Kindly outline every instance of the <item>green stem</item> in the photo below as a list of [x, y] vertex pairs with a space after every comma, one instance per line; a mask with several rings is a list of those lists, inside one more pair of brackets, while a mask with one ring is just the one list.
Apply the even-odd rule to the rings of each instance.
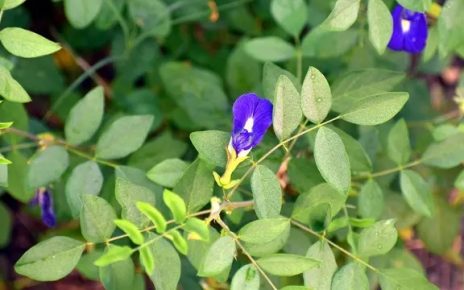
[[122, 15], [118, 9], [114, 4], [112, 0], [105, 0], [105, 2], [110, 8], [116, 17], [117, 20], [123, 32], [124, 37], [126, 44], [126, 48], [129, 37], [129, 28], [125, 20]]
[[152, 244], [158, 240], [162, 238], [166, 238], [166, 235], [170, 233], [183, 227], [185, 225], [183, 224], [177, 226], [172, 228], [156, 237], [144, 243], [133, 249], [133, 252], [139, 251], [140, 249], [148, 246]]
[[365, 179], [369, 179], [383, 176], [395, 173], [403, 170], [409, 168], [416, 166], [422, 163], [423, 159], [418, 159], [407, 164], [388, 169], [374, 173], [370, 173], [363, 175], [358, 176], [352, 179], [354, 180]]

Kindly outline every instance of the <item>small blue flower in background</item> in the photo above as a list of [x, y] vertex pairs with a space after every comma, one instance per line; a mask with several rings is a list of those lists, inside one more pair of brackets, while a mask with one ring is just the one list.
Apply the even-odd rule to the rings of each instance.
[[44, 188], [39, 188], [36, 192], [35, 197], [32, 199], [31, 204], [34, 205], [39, 205], [41, 209], [42, 220], [44, 224], [48, 226], [49, 227], [54, 227], [56, 224], [56, 219], [53, 207], [53, 199], [52, 195], [50, 191]]
[[414, 54], [422, 52], [426, 45], [428, 34], [427, 19], [425, 13], [411, 11], [397, 4], [392, 13], [393, 21], [393, 33], [388, 46], [391, 49], [397, 51], [405, 51]]
[[222, 176], [213, 171], [213, 174], [217, 184], [226, 189], [233, 187], [239, 180], [231, 180], [232, 174], [240, 163], [247, 159], [247, 156], [251, 149], [258, 145], [263, 138], [267, 130], [272, 125], [272, 114], [273, 106], [270, 101], [259, 97], [253, 93], [249, 93], [240, 96], [234, 103], [233, 108], [233, 128], [230, 141], [227, 150], [227, 161], [226, 170]]

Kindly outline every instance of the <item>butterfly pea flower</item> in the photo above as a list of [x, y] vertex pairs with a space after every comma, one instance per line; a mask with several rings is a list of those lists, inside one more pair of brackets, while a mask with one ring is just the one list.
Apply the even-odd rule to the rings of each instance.
[[54, 227], [56, 224], [56, 218], [53, 207], [53, 198], [51, 193], [48, 189], [44, 188], [39, 188], [36, 192], [34, 197], [31, 202], [32, 205], [36, 205], [40, 206], [41, 210], [41, 214], [43, 223], [47, 226], [50, 227]]
[[227, 162], [225, 171], [221, 178], [215, 171], [213, 174], [218, 185], [227, 189], [233, 187], [239, 180], [231, 180], [232, 174], [241, 162], [247, 159], [250, 151], [261, 142], [267, 130], [272, 125], [272, 115], [273, 105], [269, 100], [261, 98], [253, 93], [248, 93], [240, 96], [234, 103], [233, 108], [233, 127], [229, 144], [226, 150], [227, 154]]
[[393, 33], [389, 42], [388, 47], [395, 51], [404, 51], [413, 54], [419, 53], [423, 51], [426, 45], [428, 34], [427, 19], [425, 13], [412, 11], [405, 8], [398, 4], [394, 9], [392, 13], [393, 23]]

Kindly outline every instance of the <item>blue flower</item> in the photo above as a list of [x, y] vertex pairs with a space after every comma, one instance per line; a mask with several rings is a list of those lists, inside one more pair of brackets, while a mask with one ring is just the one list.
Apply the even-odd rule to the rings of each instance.
[[48, 226], [49, 227], [54, 227], [56, 224], [56, 218], [53, 207], [53, 199], [52, 195], [50, 191], [44, 188], [39, 188], [36, 192], [35, 196], [32, 200], [31, 203], [34, 205], [39, 205], [41, 209], [42, 220], [44, 224]]
[[397, 51], [405, 51], [414, 54], [422, 52], [426, 45], [428, 34], [427, 20], [425, 13], [411, 11], [398, 4], [394, 9], [392, 13], [393, 21], [393, 33], [388, 46], [391, 49]]
[[251, 149], [261, 142], [267, 130], [272, 125], [272, 115], [273, 105], [269, 100], [258, 97], [255, 93], [249, 93], [241, 96], [236, 100], [233, 106], [233, 127], [231, 139], [231, 145], [239, 157], [246, 156]]
[[225, 171], [222, 176], [215, 172], [213, 174], [217, 184], [226, 189], [234, 187], [240, 180], [232, 180], [232, 174], [241, 162], [247, 159], [247, 156], [251, 149], [258, 145], [263, 138], [267, 130], [272, 125], [272, 116], [273, 106], [270, 101], [259, 97], [253, 93], [249, 93], [241, 96], [236, 100], [233, 106], [233, 128], [228, 148], [226, 149], [227, 155], [227, 163]]

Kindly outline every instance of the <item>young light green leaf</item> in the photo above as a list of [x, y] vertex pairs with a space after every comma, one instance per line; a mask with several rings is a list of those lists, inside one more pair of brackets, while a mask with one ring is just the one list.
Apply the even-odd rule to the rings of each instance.
[[337, 269], [337, 266], [334, 255], [330, 247], [327, 242], [323, 241], [318, 241], [311, 246], [308, 250], [306, 256], [313, 259], [321, 261], [320, 265], [307, 271], [303, 272], [304, 284], [305, 286], [311, 289], [324, 290], [331, 290], [331, 284], [332, 278]]
[[337, 0], [334, 7], [332, 11], [325, 21], [320, 26], [329, 30], [338, 31], [342, 31], [346, 30], [352, 26], [357, 19], [360, 6], [360, 0]]
[[391, 37], [393, 30], [393, 22], [391, 14], [388, 8], [382, 0], [369, 0], [368, 5], [368, 13], [367, 13], [369, 28], [369, 37], [370, 41], [379, 54], [383, 54]]
[[464, 144], [464, 133], [460, 133], [452, 135], [443, 141], [438, 143], [434, 143], [429, 146], [422, 157], [423, 163], [429, 165], [434, 166], [440, 168], [451, 168], [456, 166], [460, 164], [464, 161], [464, 150], [462, 150], [462, 144]]
[[402, 192], [407, 202], [412, 209], [416, 212], [425, 216], [429, 217], [433, 215], [433, 205], [432, 194], [426, 181], [417, 173], [411, 170], [403, 170], [400, 175], [400, 184]]
[[153, 255], [149, 247], [143, 247], [139, 249], [140, 259], [140, 261], [144, 268], [147, 274], [151, 274], [154, 270], [155, 266], [155, 263]]
[[305, 1], [301, 0], [295, 0], [291, 1], [285, 0], [273, 0], [271, 3], [271, 12], [273, 16], [276, 21], [285, 31], [297, 38], [303, 28], [307, 24], [308, 10]]
[[8, 27], [0, 31], [0, 40], [3, 45], [7, 51], [16, 56], [27, 58], [32, 58], [41, 56], [51, 54], [61, 49], [60, 45], [45, 38], [40, 35], [30, 31], [21, 28], [15, 27]]
[[236, 248], [235, 241], [229, 236], [225, 236], [216, 240], [211, 246], [206, 254], [200, 267], [198, 275], [202, 277], [210, 277], [215, 276], [221, 273], [226, 269], [230, 267], [232, 263], [236, 252]]
[[72, 26], [76, 28], [81, 29], [87, 27], [95, 19], [99, 12], [102, 6], [103, 0], [64, 0], [64, 8], [66, 16]]
[[186, 171], [189, 165], [188, 163], [180, 159], [176, 158], [167, 159], [159, 163], [150, 169], [147, 173], [147, 177], [154, 182], [162, 186], [172, 188], [177, 184]]
[[164, 233], [166, 229], [167, 225], [166, 219], [164, 217], [161, 212], [156, 209], [155, 207], [150, 204], [146, 202], [139, 202], [141, 201], [135, 203], [137, 207], [145, 216], [151, 220], [151, 222], [155, 225], [157, 233]]
[[188, 251], [188, 246], [187, 242], [179, 232], [175, 230], [173, 230], [166, 234], [168, 238], [170, 238], [171, 239], [173, 244], [178, 251], [184, 255], [187, 255]]
[[432, 3], [432, 0], [398, 0], [397, 2], [407, 9], [414, 11], [427, 12], [430, 7]]
[[272, 36], [265, 37], [255, 38], [248, 41], [244, 44], [245, 51], [251, 56], [256, 59], [262, 61], [266, 61], [275, 62], [284, 61], [294, 57], [296, 53], [295, 48], [289, 43], [285, 41], [280, 38]]
[[[149, 247], [152, 252], [155, 261], [159, 266], [155, 268], [153, 272], [149, 276], [155, 286], [156, 290], [169, 290], [176, 289], [180, 278], [181, 270], [181, 262], [178, 254], [169, 242], [164, 239], [158, 239]], [[147, 239], [151, 240], [158, 236], [153, 234], [149, 234]]]
[[210, 233], [208, 225], [206, 222], [200, 219], [192, 217], [187, 220], [185, 224], [184, 229], [189, 232], [188, 239], [198, 240], [199, 239], [203, 241], [208, 242], [210, 238]]
[[9, 128], [13, 125], [13, 122], [0, 122], [0, 130], [3, 130]]
[[80, 258], [85, 247], [85, 244], [79, 241], [66, 237], [60, 236], [56, 236], [37, 244], [24, 253], [15, 265], [15, 270], [17, 273], [38, 281], [56, 281], [68, 275], [76, 266]]
[[405, 121], [401, 119], [392, 127], [389, 133], [388, 138], [387, 151], [389, 158], [399, 165], [403, 165], [409, 161], [411, 154], [411, 150], [409, 137], [407, 125]]
[[126, 156], [140, 148], [145, 140], [148, 134], [153, 121], [153, 116], [149, 115], [135, 115], [133, 116], [128, 116], [122, 117], [113, 122], [110, 126], [100, 137], [96, 146], [96, 157], [104, 159], [118, 159]]
[[342, 119], [348, 122], [360, 125], [377, 125], [386, 122], [395, 116], [403, 107], [409, 98], [409, 94], [405, 92], [392, 92], [388, 93], [383, 93], [365, 98], [356, 103], [352, 107], [342, 114]]
[[288, 138], [299, 125], [302, 117], [302, 113], [300, 103], [300, 96], [297, 90], [289, 78], [282, 74], [278, 79], [274, 98], [273, 121], [273, 125], [274, 131], [278, 138], [281, 140]]
[[282, 194], [279, 182], [276, 177], [274, 173], [270, 169], [263, 165], [258, 165], [253, 173], [251, 180], [251, 186], [253, 194], [254, 204], [254, 208], [257, 215], [260, 219], [267, 218], [271, 218], [279, 216], [282, 205]]
[[172, 191], [165, 189], [163, 193], [163, 199], [165, 203], [170, 210], [173, 216], [177, 223], [181, 223], [186, 219], [187, 211], [185, 203], [183, 199]]
[[342, 193], [346, 194], [350, 188], [351, 184], [351, 175], [349, 159], [342, 141], [340, 137], [332, 130], [322, 126], [317, 133], [314, 148], [314, 155], [317, 166], [323, 178], [332, 186]]
[[384, 207], [384, 198], [381, 187], [379, 185], [374, 179], [370, 179], [363, 185], [359, 194], [358, 199], [358, 207], [360, 216], [364, 218], [371, 218], [375, 219], [379, 218], [382, 214]]
[[320, 261], [310, 258], [297, 255], [289, 254], [275, 254], [261, 258], [256, 261], [259, 266], [265, 271], [271, 274], [279, 276], [292, 276], [300, 274], [305, 271], [311, 268], [316, 267], [320, 264]]
[[142, 234], [135, 224], [127, 220], [117, 219], [113, 221], [115, 225], [119, 228], [125, 233], [127, 234], [131, 241], [135, 244], [140, 245], [144, 243], [144, 238]]
[[69, 114], [65, 124], [65, 130], [66, 140], [73, 145], [79, 145], [87, 141], [92, 137], [99, 127], [103, 118], [104, 102], [103, 87], [96, 87], [85, 95], [85, 97], [75, 104]]
[[260, 277], [259, 273], [253, 265], [248, 264], [240, 268], [235, 274], [231, 282], [231, 286], [230, 290], [259, 290], [260, 286]]
[[7, 10], [15, 8], [25, 2], [27, 0], [5, 0], [4, 3], [2, 10]]
[[207, 131], [200, 131], [194, 132], [190, 134], [190, 139], [193, 145], [199, 154], [200, 158], [213, 165], [218, 166], [224, 167], [226, 163], [226, 149], [230, 139], [230, 133], [221, 131], [213, 130], [209, 130]]
[[34, 189], [42, 186], [46, 186], [50, 183], [60, 178], [67, 168], [69, 163], [69, 157], [67, 151], [63, 147], [59, 146], [50, 146], [44, 150], [37, 153], [32, 159], [29, 163], [28, 182], [29, 187], [34, 188]]
[[359, 238], [358, 245], [358, 250], [360, 255], [366, 257], [381, 255], [388, 253], [393, 247], [396, 243], [398, 235], [397, 231], [394, 225], [394, 220], [384, 220], [376, 223], [370, 227], [365, 229], [361, 231]]
[[102, 187], [103, 183], [103, 176], [97, 163], [93, 161], [87, 161], [75, 167], [71, 173], [66, 183], [65, 192], [67, 202], [71, 210], [73, 217], [78, 217], [82, 207], [83, 203], [82, 196], [86, 194], [93, 195], [98, 195]]
[[290, 227], [290, 223], [289, 219], [281, 217], [276, 218], [260, 219], [249, 223], [243, 226], [240, 230], [238, 234], [240, 240], [249, 243], [267, 243], [277, 238]]
[[369, 290], [369, 284], [368, 279], [363, 269], [359, 265], [354, 262], [351, 262], [340, 269], [335, 275], [332, 281], [332, 286], [331, 290]]
[[82, 209], [80, 213], [80, 222], [82, 235], [87, 241], [95, 243], [105, 242], [109, 238], [110, 238], [115, 228], [113, 221], [116, 219], [116, 214], [113, 208], [107, 201], [100, 197], [88, 194], [84, 194], [82, 197]]
[[464, 191], [464, 169], [457, 177], [455, 180], [454, 185], [457, 188], [462, 191]]
[[439, 290], [439, 288], [428, 281], [426, 277], [423, 274], [412, 269], [401, 267], [402, 268], [381, 269], [381, 275], [379, 275], [380, 280], [380, 284], [383, 290], [413, 289], [416, 290]]
[[94, 264], [99, 267], [103, 267], [111, 264], [117, 262], [122, 261], [127, 259], [131, 256], [134, 251], [134, 250], [127, 246], [118, 246], [110, 244], [107, 249], [106, 252], [95, 261]]
[[[30, 97], [23, 87], [13, 78], [8, 70], [2, 66], [0, 66], [0, 81], [2, 84], [0, 87], [0, 95], [7, 100], [13, 102], [21, 103], [25, 103], [31, 101]], [[5, 106], [5, 104], [2, 105]]]
[[308, 70], [303, 83], [301, 93], [301, 105], [303, 112], [307, 119], [316, 124], [321, 123], [327, 116], [330, 110], [332, 102], [332, 96], [329, 84], [324, 76], [320, 71], [313, 67], [310, 67]]

